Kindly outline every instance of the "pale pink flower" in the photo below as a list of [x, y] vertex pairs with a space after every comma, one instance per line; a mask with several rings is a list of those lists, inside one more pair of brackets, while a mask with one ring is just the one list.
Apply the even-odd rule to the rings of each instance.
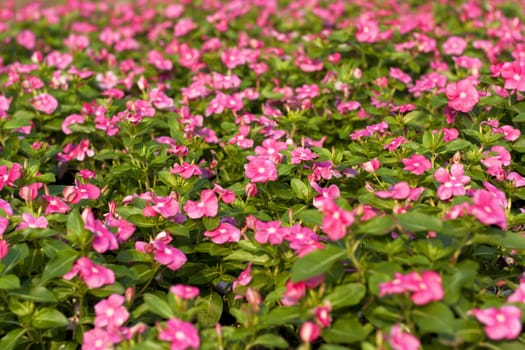
[[204, 236], [211, 238], [212, 242], [218, 244], [222, 244], [228, 242], [239, 242], [241, 233], [238, 228], [228, 223], [220, 223], [216, 229], [209, 231], [205, 231]]
[[180, 320], [176, 318], [172, 318], [167, 321], [166, 325], [166, 329], [161, 331], [158, 336], [159, 340], [167, 341], [171, 342], [170, 350], [185, 350], [190, 348], [194, 349], [198, 349], [200, 346], [200, 340], [199, 335], [197, 330], [191, 323]]
[[448, 100], [449, 98], [448, 106], [454, 109], [465, 113], [470, 112], [479, 101], [479, 94], [477, 90], [472, 81], [468, 79], [464, 79], [457, 82], [448, 84], [446, 88], [446, 93]]
[[419, 340], [416, 337], [409, 333], [402, 332], [400, 325], [394, 325], [390, 330], [390, 332], [387, 338], [388, 341], [393, 350], [417, 350], [421, 349], [421, 345]]
[[413, 154], [410, 158], [406, 158], [401, 161], [405, 166], [403, 170], [409, 171], [417, 175], [422, 175], [426, 171], [432, 168], [431, 162], [425, 156], [417, 154]]
[[475, 316], [477, 320], [485, 325], [484, 329], [487, 336], [493, 340], [500, 340], [504, 339], [511, 340], [516, 339], [521, 333], [522, 328], [521, 321], [521, 317], [522, 313], [520, 309], [515, 306], [504, 306], [500, 308], [493, 307], [486, 309], [474, 309], [469, 312], [470, 314]]
[[123, 306], [125, 299], [123, 296], [116, 294], [112, 294], [106, 299], [99, 301], [95, 306], [95, 312], [96, 314], [94, 322], [95, 327], [100, 328], [105, 327], [109, 330], [117, 328], [123, 325], [127, 321], [129, 317], [129, 313], [125, 307]]

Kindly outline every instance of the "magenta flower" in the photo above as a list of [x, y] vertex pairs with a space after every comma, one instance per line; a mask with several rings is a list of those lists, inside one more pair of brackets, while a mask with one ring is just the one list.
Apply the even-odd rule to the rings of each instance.
[[57, 109], [58, 105], [58, 101], [52, 96], [46, 93], [45, 93], [38, 95], [34, 98], [31, 101], [34, 108], [38, 111], [40, 111], [46, 114], [51, 114]]
[[210, 237], [213, 242], [217, 244], [222, 244], [228, 242], [239, 242], [241, 234], [240, 230], [236, 227], [228, 223], [222, 223], [215, 229], [210, 231], [206, 231], [203, 236]]
[[462, 164], [456, 163], [451, 166], [449, 174], [444, 168], [439, 168], [434, 174], [435, 180], [441, 183], [437, 191], [438, 198], [441, 200], [447, 200], [454, 196], [458, 196], [465, 195], [466, 192], [465, 185], [470, 182], [470, 177], [464, 175], [464, 169]]
[[417, 175], [422, 175], [425, 171], [430, 169], [432, 166], [430, 160], [428, 160], [425, 156], [417, 154], [413, 154], [410, 158], [406, 158], [402, 160], [402, 162], [405, 166], [403, 170], [409, 171]]
[[9, 248], [8, 244], [5, 240], [1, 239], [0, 240], [0, 261], [7, 255]]
[[172, 293], [177, 297], [181, 299], [192, 299], [196, 298], [199, 294], [200, 292], [198, 288], [191, 286], [181, 284], [177, 284], [172, 286], [169, 289], [171, 293]]
[[285, 283], [286, 290], [281, 300], [282, 304], [286, 306], [291, 306], [295, 305], [305, 296], [306, 292], [306, 285], [304, 281], [301, 281], [294, 283], [290, 280]]
[[244, 165], [246, 177], [251, 180], [252, 183], [273, 181], [277, 180], [277, 168], [274, 162], [269, 160], [264, 157], [258, 156], [248, 156], [249, 163]]
[[135, 249], [144, 253], [153, 253], [156, 261], [161, 264], [167, 266], [170, 270], [175, 271], [182, 267], [186, 263], [187, 259], [186, 255], [180, 250], [169, 245], [172, 240], [171, 236], [165, 231], [161, 231], [156, 237], [154, 241], [150, 244], [140, 241], [135, 242]]
[[70, 280], [78, 275], [83, 279], [88, 288], [99, 288], [104, 285], [113, 284], [115, 281], [115, 277], [113, 271], [104, 267], [104, 266], [95, 264], [87, 257], [80, 257], [75, 263], [71, 271], [67, 273], [63, 276], [65, 280]]
[[185, 350], [190, 348], [197, 349], [200, 347], [200, 340], [199, 335], [197, 330], [191, 323], [180, 320], [176, 318], [172, 318], [166, 322], [166, 329], [161, 331], [158, 336], [159, 340], [167, 341], [171, 342], [170, 350]]
[[362, 169], [366, 171], [367, 172], [372, 173], [376, 171], [380, 166], [380, 161], [376, 158], [361, 164]]
[[525, 280], [522, 279], [517, 289], [507, 298], [507, 302], [525, 303]]
[[172, 193], [169, 196], [161, 197], [154, 194], [148, 200], [153, 203], [143, 208], [143, 214], [148, 217], [155, 216], [159, 214], [164, 218], [170, 218], [180, 213], [179, 203], [175, 197], [176, 194]]
[[477, 320], [485, 325], [484, 329], [487, 336], [493, 340], [500, 340], [505, 339], [512, 340], [517, 338], [521, 333], [522, 328], [521, 321], [521, 315], [522, 313], [520, 309], [514, 306], [504, 306], [500, 308], [474, 309], [469, 312], [470, 314], [475, 316]]
[[110, 330], [121, 326], [127, 321], [129, 317], [129, 313], [123, 305], [125, 300], [123, 296], [116, 294], [112, 294], [106, 299], [99, 301], [95, 306], [95, 311], [96, 315], [94, 323], [95, 327], [100, 328], [105, 327]]
[[43, 195], [42, 198], [47, 201], [47, 205], [44, 214], [47, 215], [55, 213], [63, 213], [61, 214], [67, 213], [70, 209], [70, 208], [61, 198], [53, 196], [47, 195]]
[[500, 73], [501, 77], [505, 79], [504, 88], [510, 90], [517, 90], [522, 92], [525, 91], [525, 68], [518, 62], [505, 62], [501, 67]]
[[390, 332], [387, 338], [388, 341], [393, 350], [417, 350], [421, 349], [421, 345], [419, 340], [416, 337], [409, 333], [402, 332], [400, 325], [394, 325], [390, 330]]
[[238, 285], [245, 286], [247, 286], [251, 281], [252, 280], [251, 271], [252, 262], [249, 262], [245, 270], [242, 271], [239, 275], [237, 279], [233, 282], [232, 289], [234, 292]]
[[448, 84], [446, 88], [446, 93], [448, 100], [449, 98], [448, 106], [454, 109], [465, 113], [470, 112], [473, 108], [479, 101], [479, 93], [474, 85], [471, 80], [465, 79], [457, 82]]
[[404, 200], [408, 198], [413, 201], [417, 201], [419, 197], [424, 190], [425, 189], [421, 187], [415, 188], [410, 188], [409, 184], [405, 181], [397, 183], [388, 189], [388, 191], [376, 191], [375, 195], [381, 198], [392, 198], [398, 200]]

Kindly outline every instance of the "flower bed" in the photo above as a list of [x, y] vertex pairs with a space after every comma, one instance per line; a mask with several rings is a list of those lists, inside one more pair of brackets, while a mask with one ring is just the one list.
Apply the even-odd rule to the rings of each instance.
[[116, 5], [71, 0], [65, 6], [47, 7], [34, 2], [20, 9], [5, 5], [0, 11], [0, 349], [304, 349], [524, 349], [522, 326], [525, 299], [524, 168], [525, 138], [521, 134], [525, 113], [524, 15], [519, 1], [442, 1], [423, 6], [391, 1], [182, 1], [174, 5], [158, 0]]

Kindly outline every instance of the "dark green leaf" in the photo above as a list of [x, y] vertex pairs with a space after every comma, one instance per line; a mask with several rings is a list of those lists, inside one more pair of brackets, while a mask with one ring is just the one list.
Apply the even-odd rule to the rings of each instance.
[[455, 333], [454, 324], [455, 318], [449, 307], [442, 303], [434, 302], [413, 311], [413, 317], [415, 322], [423, 334], [426, 333], [451, 334]]
[[207, 328], [215, 326], [219, 321], [221, 317], [223, 309], [223, 302], [221, 297], [218, 293], [214, 292], [210, 292], [209, 294], [201, 297], [197, 298], [195, 305], [196, 308], [198, 308], [197, 317], [199, 323], [203, 328]]
[[58, 251], [54, 257], [49, 262], [44, 269], [42, 279], [42, 283], [44, 283], [51, 279], [65, 274], [70, 271], [74, 262], [78, 256], [77, 252], [71, 249], [66, 250]]
[[19, 279], [16, 275], [10, 274], [7, 275], [2, 277], [0, 277], [0, 290], [4, 290], [15, 289], [20, 288], [20, 281]]
[[145, 294], [144, 299], [145, 303], [150, 311], [155, 314], [164, 318], [169, 319], [175, 317], [175, 315], [166, 301], [153, 294]]
[[32, 318], [32, 323], [35, 328], [40, 329], [49, 328], [64, 327], [69, 324], [68, 320], [64, 314], [54, 308], [43, 308], [36, 311]]
[[439, 218], [418, 212], [414, 211], [401, 214], [396, 216], [399, 223], [404, 230], [413, 232], [428, 231], [436, 231], [440, 232], [442, 229], [442, 223]]
[[305, 280], [311, 277], [323, 274], [331, 268], [333, 264], [341, 260], [346, 256], [346, 252], [342, 249], [330, 244], [323, 249], [317, 250], [298, 259], [294, 264], [291, 270], [291, 277], [294, 282]]
[[27, 329], [18, 328], [11, 331], [4, 336], [0, 341], [0, 349], [5, 350], [10, 350], [14, 349], [21, 337], [25, 334], [26, 330]]
[[348, 344], [363, 341], [367, 337], [370, 332], [372, 327], [364, 327], [358, 320], [354, 319], [339, 319], [330, 327], [322, 331], [322, 336], [326, 341], [334, 343], [339, 343]]
[[269, 349], [287, 349], [289, 345], [288, 343], [285, 339], [278, 335], [274, 334], [263, 334], [265, 335], [258, 336], [251, 344], [251, 346], [254, 346], [259, 345]]
[[366, 293], [366, 288], [362, 284], [354, 283], [349, 283], [351, 284], [342, 285], [335, 288], [326, 298], [329, 300], [333, 310], [344, 307], [348, 306], [357, 305], [364, 297]]

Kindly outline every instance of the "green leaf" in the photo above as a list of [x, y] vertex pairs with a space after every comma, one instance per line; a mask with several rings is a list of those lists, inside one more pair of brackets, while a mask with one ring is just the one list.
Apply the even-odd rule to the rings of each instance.
[[12, 296], [16, 296], [25, 300], [42, 303], [54, 303], [58, 302], [56, 296], [48, 289], [44, 287], [38, 286], [39, 287], [27, 288], [23, 288], [11, 291], [9, 294]]
[[395, 226], [395, 222], [390, 215], [386, 215], [382, 216], [377, 216], [364, 222], [364, 223], [359, 224], [357, 228], [356, 233], [364, 234], [377, 235], [385, 235], [391, 233]]
[[51, 328], [64, 327], [69, 324], [68, 320], [64, 314], [54, 308], [43, 308], [36, 311], [32, 318], [32, 324], [35, 328], [40, 329]]
[[202, 221], [207, 231], [211, 231], [217, 228], [220, 222], [220, 219], [217, 215], [216, 217], [204, 217], [203, 216]]
[[438, 231], [438, 232], [442, 230], [443, 225], [439, 218], [418, 212], [414, 211], [401, 214], [396, 216], [397, 220], [404, 230], [413, 232], [428, 231]]
[[153, 294], [144, 294], [144, 300], [150, 312], [162, 317], [168, 319], [175, 317], [175, 315], [166, 301]]
[[251, 346], [255, 346], [258, 345], [263, 346], [270, 349], [287, 349], [289, 345], [287, 341], [285, 339], [278, 335], [274, 334], [263, 334], [265, 335], [258, 336], [251, 344]]
[[456, 265], [454, 274], [451, 276], [445, 276], [443, 285], [445, 289], [445, 301], [449, 304], [455, 304], [459, 299], [461, 295], [462, 288], [465, 286], [472, 286], [477, 273], [479, 267], [478, 263], [471, 260], [466, 260]]
[[56, 278], [54, 277], [62, 276], [71, 270], [73, 263], [77, 259], [78, 255], [76, 251], [71, 249], [66, 250], [58, 251], [55, 256], [51, 259], [44, 269], [42, 279], [42, 283], [44, 283], [51, 279]]
[[291, 187], [297, 198], [304, 200], [308, 200], [310, 193], [309, 188], [304, 182], [299, 179], [295, 178], [291, 178]]
[[71, 241], [83, 246], [87, 245], [89, 238], [89, 234], [85, 228], [83, 221], [77, 208], [74, 208], [68, 215], [66, 224], [67, 232], [67, 238]]
[[520, 112], [517, 116], [513, 117], [512, 121], [517, 123], [520, 122], [525, 122], [525, 114], [523, 111], [521, 114]]
[[176, 189], [180, 187], [180, 181], [177, 181], [177, 177], [169, 172], [170, 171], [161, 171], [157, 173], [158, 178], [165, 184], [169, 186], [170, 188], [174, 188]]
[[512, 249], [525, 249], [525, 238], [522, 234], [515, 232], [509, 232], [507, 231], [503, 234], [499, 234], [495, 233], [489, 234], [475, 234], [472, 240], [475, 243], [488, 244], [494, 246], [499, 246]]
[[373, 327], [365, 327], [356, 319], [339, 319], [329, 328], [325, 329], [322, 333], [322, 337], [327, 341], [333, 343], [339, 343], [348, 344], [363, 341], [367, 337]]
[[221, 317], [223, 309], [223, 301], [221, 297], [218, 293], [214, 292], [210, 292], [209, 294], [197, 298], [195, 305], [196, 308], [198, 308], [197, 317], [199, 323], [203, 328], [207, 328], [215, 326], [219, 321]]
[[35, 115], [33, 112], [22, 110], [18, 110], [20, 111], [15, 112], [11, 119], [5, 122], [3, 126], [4, 130], [12, 130], [31, 125], [30, 123], [31, 119], [33, 119]]
[[257, 265], [264, 265], [270, 261], [270, 257], [266, 254], [256, 254], [252, 253], [239, 249], [233, 252], [225, 257], [224, 260], [250, 261]]
[[466, 151], [473, 144], [468, 141], [463, 139], [457, 139], [447, 143], [444, 147], [445, 152], [454, 152], [459, 150]]
[[313, 209], [309, 209], [303, 211], [298, 215], [301, 222], [305, 224], [316, 225], [320, 226], [322, 225], [323, 215], [319, 210]]
[[2, 276], [4, 276], [17, 265], [21, 262], [27, 257], [29, 256], [29, 249], [27, 244], [15, 244], [9, 248], [8, 254], [2, 259], [2, 263], [4, 267], [2, 271]]
[[327, 297], [328, 301], [329, 300], [333, 310], [344, 307], [348, 306], [357, 305], [364, 297], [366, 293], [366, 288], [361, 284], [355, 283], [351, 283], [336, 287]]
[[0, 290], [7, 290], [20, 288], [20, 281], [19, 279], [16, 275], [10, 274], [7, 275], [2, 277], [0, 277]]
[[298, 259], [291, 268], [291, 277], [294, 282], [305, 280], [311, 277], [320, 275], [328, 271], [332, 266], [332, 265], [346, 256], [346, 252], [342, 249], [330, 244], [323, 249], [320, 249], [308, 254], [305, 256]]
[[454, 323], [455, 319], [453, 314], [449, 307], [442, 303], [434, 302], [413, 311], [413, 317], [415, 322], [423, 334], [427, 333], [450, 334], [455, 334]]
[[11, 331], [4, 336], [0, 341], [0, 349], [5, 350], [11, 350], [15, 347], [22, 336], [26, 333], [26, 329], [19, 328]]
[[272, 326], [283, 325], [288, 323], [292, 323], [296, 320], [300, 319], [302, 315], [300, 308], [297, 306], [293, 306], [289, 307], [284, 307], [276, 308], [270, 311], [262, 320], [262, 324], [268, 326]]

